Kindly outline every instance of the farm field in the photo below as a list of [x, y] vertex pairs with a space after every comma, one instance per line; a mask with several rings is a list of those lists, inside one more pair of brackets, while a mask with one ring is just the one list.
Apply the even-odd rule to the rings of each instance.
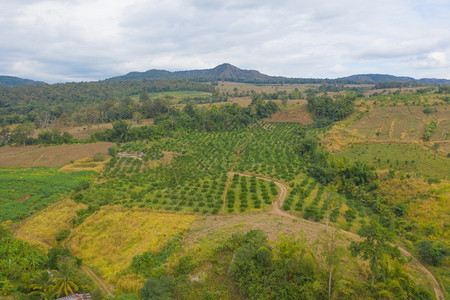
[[16, 221], [31, 215], [33, 212], [43, 208], [49, 204], [59, 200], [61, 195], [70, 191], [80, 184], [81, 181], [92, 181], [93, 172], [88, 172], [84, 171], [80, 172], [64, 173], [57, 172], [57, 168], [0, 168], [0, 221], [12, 220]]
[[449, 159], [435, 154], [426, 149], [422, 145], [416, 144], [390, 144], [381, 143], [379, 144], [357, 144], [353, 145], [340, 152], [333, 155], [338, 158], [345, 158], [351, 161], [364, 161], [374, 166], [378, 169], [391, 169], [406, 172], [404, 173], [413, 172], [428, 177], [449, 179], [450, 171], [450, 163]]
[[[291, 108], [285, 109], [275, 113], [269, 118], [264, 121], [271, 122], [279, 122], [284, 123], [282, 122], [295, 123], [299, 123], [303, 125], [307, 125], [312, 123], [313, 121], [307, 109], [306, 105], [306, 101], [305, 100], [305, 104], [300, 106], [301, 107]], [[294, 101], [290, 100], [289, 103]]]
[[66, 165], [72, 160], [78, 160], [82, 158], [90, 157], [99, 152], [107, 155], [107, 149], [113, 145], [113, 143], [101, 142], [103, 143], [76, 144], [52, 146], [38, 146], [0, 147], [0, 167], [54, 167]]
[[207, 92], [189, 91], [170, 91], [168, 92], [159, 92], [161, 93], [155, 92], [149, 92], [148, 94], [151, 99], [158, 98], [162, 98], [167, 96], [172, 97], [173, 97], [173, 101], [177, 101], [182, 100], [186, 98], [203, 98], [207, 99], [207, 98], [211, 97], [212, 94]]
[[[358, 111], [331, 128], [312, 121], [304, 100], [289, 100], [287, 107], [260, 122], [250, 110], [240, 110], [235, 105], [231, 114], [221, 114], [220, 109], [212, 113], [213, 118], [202, 120], [192, 127], [183, 124], [197, 121], [182, 109], [157, 120], [157, 125], [148, 127], [161, 134], [109, 136], [117, 143], [106, 143], [42, 147], [19, 147], [7, 154], [16, 159], [28, 158], [24, 163], [35, 163], [36, 151], [46, 150], [42, 164], [56, 164], [51, 168], [0, 168], [0, 195], [8, 194], [0, 208], [0, 221], [11, 220], [5, 223], [16, 237], [51, 248], [64, 247], [83, 262], [82, 269], [88, 269], [108, 286], [114, 285], [116, 297], [126, 293], [139, 294], [145, 283], [168, 278], [175, 282], [179, 298], [200, 298], [225, 299], [244, 298], [236, 281], [238, 261], [255, 261], [265, 272], [274, 266], [276, 271], [284, 262], [280, 257], [302, 259], [307, 256], [319, 272], [314, 275], [315, 284], [326, 287], [327, 260], [330, 238], [334, 238], [339, 252], [339, 266], [335, 274], [344, 294], [350, 286], [355, 294], [365, 295], [370, 279], [370, 268], [363, 258], [352, 257], [349, 245], [360, 240], [369, 224], [373, 224], [389, 238], [389, 242], [400, 246], [404, 256], [413, 255], [422, 261], [411, 259], [403, 266], [386, 256], [380, 263], [381, 271], [390, 276], [407, 276], [376, 280], [387, 285], [372, 287], [382, 294], [398, 281], [402, 290], [419, 284], [429, 291], [441, 292], [420, 263], [430, 267], [444, 289], [448, 288], [448, 263], [445, 259], [435, 265], [423, 253], [423, 240], [440, 251], [448, 240], [448, 205], [450, 164], [448, 158], [431, 147], [447, 134], [447, 106], [435, 105], [438, 110], [425, 114], [421, 105], [374, 106], [372, 111]], [[344, 137], [343, 146], [331, 154], [322, 149], [321, 135], [333, 135], [330, 146]], [[233, 113], [244, 115], [239, 120], [244, 124], [233, 129], [213, 126], [215, 117], [224, 125]], [[327, 201], [332, 201], [329, 219], [331, 228], [339, 229], [337, 238], [324, 233], [327, 217]], [[252, 239], [247, 240], [248, 234], [267, 235], [268, 241], [251, 247]], [[429, 142], [419, 141], [433, 121], [437, 122]], [[111, 158], [95, 163], [91, 157], [98, 152], [111, 154]], [[199, 117], [206, 111], [193, 108], [192, 115]], [[236, 98], [235, 102], [251, 100], [244, 98]], [[416, 124], [422, 124], [424, 128], [414, 129]], [[262, 230], [254, 234], [249, 230]]]
[[[136, 142], [124, 144], [121, 149], [125, 151], [141, 151], [145, 153], [143, 160], [116, 157], [107, 163], [102, 178], [109, 180], [94, 185], [91, 189], [79, 193], [78, 197], [84, 203], [92, 205], [118, 204], [128, 207], [138, 206], [169, 211], [182, 211], [205, 214], [224, 212], [232, 213], [238, 211], [243, 212], [249, 209], [262, 209], [265, 203], [269, 205], [276, 194], [268, 183], [257, 180], [246, 187], [247, 203], [242, 203], [236, 198], [236, 202], [224, 208], [224, 192], [227, 186], [228, 172], [232, 171], [263, 175], [287, 181], [294, 181], [302, 166], [302, 160], [295, 152], [294, 141], [301, 138], [295, 134], [300, 125], [295, 124], [269, 123], [261, 122], [245, 131], [205, 133], [187, 133], [175, 138], [170, 138], [153, 142]], [[172, 160], [164, 161], [165, 153], [172, 153]], [[235, 191], [232, 186], [230, 193], [242, 193], [240, 185]], [[230, 201], [234, 197], [227, 195]]]
[[354, 124], [348, 127], [349, 130], [354, 130], [371, 140], [380, 141], [416, 141], [422, 139], [427, 122], [436, 121], [438, 125], [435, 132], [431, 137], [430, 141], [439, 141], [446, 140], [446, 135], [450, 130], [450, 125], [449, 121], [450, 109], [448, 106], [438, 106], [434, 107], [437, 111], [429, 114], [425, 114], [422, 106], [376, 106], [363, 118]]
[[268, 93], [273, 93], [279, 91], [285, 91], [289, 93], [297, 89], [301, 92], [311, 88], [319, 86], [318, 84], [288, 84], [280, 85], [281, 84], [268, 85], [258, 84], [240, 83], [224, 81], [219, 81], [217, 88], [224, 92], [228, 92], [233, 93], [237, 87], [238, 92], [247, 92], [251, 93], [252, 90], [259, 93], [263, 92]]

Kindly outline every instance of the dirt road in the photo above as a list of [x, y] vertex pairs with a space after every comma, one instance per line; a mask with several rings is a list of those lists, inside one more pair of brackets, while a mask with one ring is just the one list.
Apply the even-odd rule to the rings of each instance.
[[[276, 199], [273, 203], [271, 213], [272, 213], [278, 216], [293, 219], [300, 219], [299, 217], [292, 215], [285, 211], [281, 210], [284, 201], [287, 195], [287, 185], [284, 183], [267, 177], [256, 175], [243, 173], [233, 172], [229, 172], [228, 177], [229, 179], [236, 174], [240, 176], [253, 177], [264, 180], [268, 181], [273, 182], [278, 186], [280, 191]], [[416, 265], [426, 276], [430, 280], [433, 285], [434, 292], [437, 299], [445, 299], [443, 291], [432, 273], [416, 259], [413, 255], [403, 248], [397, 246], [403, 255], [412, 259], [411, 263]], [[356, 239], [360, 239], [360, 236], [352, 232], [341, 230], [339, 231]], [[316, 226], [320, 225], [325, 226], [324, 224], [303, 219], [301, 220], [305, 222]]]

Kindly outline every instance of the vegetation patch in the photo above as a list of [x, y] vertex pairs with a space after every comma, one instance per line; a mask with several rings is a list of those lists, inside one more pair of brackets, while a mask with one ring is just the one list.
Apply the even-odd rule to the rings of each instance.
[[170, 237], [187, 229], [198, 217], [190, 215], [158, 213], [143, 209], [127, 209], [117, 206], [106, 206], [90, 216], [80, 225], [73, 230], [65, 243], [75, 256], [82, 258], [89, 265], [100, 271], [103, 277], [112, 282], [116, 280], [116, 275], [127, 268], [135, 255], [149, 250], [156, 251], [162, 248]]
[[91, 175], [96, 173], [83, 171], [68, 173], [59, 173], [56, 168], [0, 168], [0, 221], [11, 220], [16, 221], [31, 215], [35, 211], [43, 208], [49, 204], [58, 200], [61, 195], [70, 191], [79, 185], [81, 181], [91, 180]]
[[271, 122], [278, 122], [299, 123], [305, 125], [311, 124], [313, 121], [307, 109], [306, 105], [302, 105], [304, 106], [294, 108], [290, 108], [274, 113], [270, 118], [266, 119], [266, 121]]
[[59, 169], [58, 171], [62, 172], [66, 172], [87, 171], [93, 171], [99, 173], [103, 170], [105, 163], [104, 158], [100, 161], [95, 161], [95, 159], [91, 158], [83, 158], [67, 165]]
[[71, 221], [71, 220], [77, 216], [76, 211], [88, 207], [84, 204], [78, 204], [71, 200], [66, 200], [50, 207], [39, 213], [23, 221], [15, 231], [16, 234], [22, 238], [31, 242], [38, 240], [52, 246], [56, 246], [58, 233], [64, 230], [69, 230], [73, 227]]
[[394, 141], [417, 141], [421, 139], [425, 130], [425, 123], [435, 120], [442, 120], [438, 127], [429, 137], [432, 140], [445, 140], [444, 132], [448, 132], [450, 129], [448, 121], [448, 116], [450, 113], [448, 106], [439, 106], [436, 112], [429, 114], [423, 113], [423, 107], [419, 106], [406, 106], [375, 106], [367, 115], [356, 122], [347, 129], [351, 130], [355, 130], [370, 140], [383, 141], [389, 140]]
[[99, 152], [107, 154], [107, 149], [115, 144], [102, 142], [104, 143], [80, 144], [49, 146], [32, 146], [10, 147], [8, 146], [0, 147], [0, 167], [52, 167], [63, 166], [67, 164], [72, 160], [77, 160], [88, 157], [92, 157]]
[[406, 172], [411, 172], [433, 178], [449, 178], [448, 170], [450, 170], [450, 160], [435, 154], [425, 149], [420, 144], [357, 144], [349, 147], [341, 152], [334, 154], [335, 157], [348, 159], [350, 161], [362, 161], [370, 164], [374, 166], [378, 169], [391, 169]]

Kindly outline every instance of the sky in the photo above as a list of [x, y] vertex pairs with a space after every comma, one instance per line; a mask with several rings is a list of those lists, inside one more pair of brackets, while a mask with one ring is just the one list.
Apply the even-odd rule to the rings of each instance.
[[45, 81], [49, 83], [100, 80], [134, 71], [145, 71], [151, 69], [163, 69], [171, 71], [212, 68], [223, 63], [230, 63], [242, 69], [253, 69], [269, 75], [302, 78], [336, 78], [355, 74], [376, 73], [419, 78], [450, 78], [450, 0], [308, 0], [229, 0], [223, 1], [205, 0], [0, 0], [0, 74]]

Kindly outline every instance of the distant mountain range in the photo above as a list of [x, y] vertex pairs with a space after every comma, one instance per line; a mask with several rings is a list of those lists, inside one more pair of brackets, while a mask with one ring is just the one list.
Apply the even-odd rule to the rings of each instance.
[[106, 79], [109, 81], [116, 81], [140, 79], [165, 79], [169, 78], [186, 79], [198, 81], [217, 81], [221, 80], [226, 81], [256, 83], [336, 83], [359, 84], [373, 84], [387, 82], [417, 82], [427, 84], [450, 84], [450, 80], [444, 79], [425, 78], [421, 79], [415, 79], [411, 77], [402, 77], [390, 75], [378, 74], [360, 74], [334, 79], [302, 78], [292, 78], [277, 76], [270, 76], [255, 70], [243, 70], [226, 62], [211, 69], [169, 72], [171, 71], [153, 69], [145, 72], [132, 72], [125, 75]]
[[7, 86], [15, 86], [34, 85], [45, 84], [44, 82], [31, 80], [29, 79], [25, 79], [17, 77], [11, 76], [4, 76], [0, 75], [0, 85]]
[[[426, 84], [443, 84], [450, 85], [450, 80], [430, 78], [415, 79], [411, 77], [403, 77], [381, 74], [360, 74], [334, 79], [304, 78], [291, 78], [279, 76], [270, 76], [255, 70], [244, 70], [230, 64], [226, 63], [217, 66], [211, 69], [180, 71], [171, 72], [166, 70], [153, 69], [143, 72], [132, 72], [122, 76], [112, 77], [104, 81], [118, 81], [139, 80], [146, 79], [150, 80], [159, 79], [184, 79], [204, 82], [213, 81], [226, 81], [252, 83], [266, 83], [270, 84], [283, 83], [287, 84], [289, 83], [318, 84], [327, 83], [332, 84], [336, 83], [341, 84], [373, 84], [389, 82], [416, 82]], [[9, 76], [0, 76], [0, 85], [11, 86], [17, 86], [35, 84], [44, 84], [44, 82], [36, 81]]]
[[402, 77], [390, 75], [382, 74], [356, 74], [358, 75], [353, 75], [346, 77], [336, 79], [336, 81], [341, 82], [345, 82], [358, 84], [372, 84], [388, 82], [413, 82], [415, 81], [420, 83], [429, 84], [450, 84], [450, 80], [444, 79], [427, 78], [417, 79], [410, 77]]

